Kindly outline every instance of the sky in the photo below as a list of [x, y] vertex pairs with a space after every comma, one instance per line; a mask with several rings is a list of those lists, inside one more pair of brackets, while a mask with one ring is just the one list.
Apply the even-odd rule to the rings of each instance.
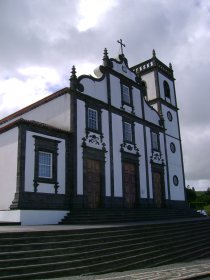
[[110, 57], [117, 57], [120, 50], [116, 40], [122, 39], [126, 46], [124, 52], [130, 67], [152, 57], [152, 50], [156, 49], [156, 56], [167, 65], [171, 62], [173, 67], [179, 111], [186, 183], [197, 190], [206, 190], [210, 185], [210, 79], [210, 0], [187, 0], [181, 1], [171, 0], [19, 0], [0, 0], [0, 119], [62, 88], [69, 86], [69, 78], [72, 66], [76, 66], [77, 74], [91, 74], [96, 67], [102, 63], [103, 52], [106, 47]]

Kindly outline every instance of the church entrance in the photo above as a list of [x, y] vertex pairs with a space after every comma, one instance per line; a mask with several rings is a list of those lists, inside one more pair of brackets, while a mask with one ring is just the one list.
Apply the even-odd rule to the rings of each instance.
[[164, 184], [163, 175], [162, 173], [157, 171], [153, 171], [153, 193], [154, 203], [157, 208], [161, 208], [165, 206], [165, 199]]
[[125, 162], [123, 162], [123, 177], [124, 193], [124, 197], [125, 207], [129, 208], [133, 208], [136, 206], [137, 198], [136, 178], [136, 165], [131, 163]]
[[88, 208], [96, 208], [100, 207], [101, 201], [101, 191], [102, 187], [101, 170], [101, 161], [92, 159], [85, 159], [85, 170], [86, 170], [84, 178], [84, 188], [85, 206]]

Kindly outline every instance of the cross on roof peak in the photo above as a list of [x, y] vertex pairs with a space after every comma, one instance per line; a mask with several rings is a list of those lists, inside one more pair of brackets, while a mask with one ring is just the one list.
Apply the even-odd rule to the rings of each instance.
[[117, 39], [117, 44], [118, 42], [121, 46], [121, 54], [123, 54], [123, 47], [125, 47], [125, 44], [122, 43], [122, 39], [118, 40]]

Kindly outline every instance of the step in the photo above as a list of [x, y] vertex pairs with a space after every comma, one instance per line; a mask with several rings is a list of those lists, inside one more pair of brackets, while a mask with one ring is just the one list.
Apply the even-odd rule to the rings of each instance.
[[62, 261], [56, 261], [56, 263], [43, 263], [38, 265], [34, 264], [15, 267], [4, 268], [0, 268], [0, 276], [5, 275], [9, 273], [16, 274], [24, 273], [24, 274], [36, 272], [38, 266], [39, 271], [43, 271], [50, 270], [53, 264], [54, 269], [62, 268], [65, 269], [69, 267], [73, 267], [76, 269], [77, 267], [86, 266], [86, 267], [90, 266], [94, 263], [95, 267], [104, 265], [102, 263], [112, 260], [113, 264], [109, 266], [116, 266], [116, 262], [122, 264], [122, 261], [126, 259], [131, 259], [135, 261], [138, 259], [139, 263], [141, 261], [145, 262], [145, 259], [151, 259], [156, 253], [161, 256], [162, 255], [167, 255], [167, 260], [170, 255], [178, 254], [176, 253], [182, 251], [186, 252], [190, 250], [190, 255], [194, 254], [193, 253], [194, 249], [200, 248], [201, 251], [201, 245], [203, 245], [206, 249], [206, 245], [210, 243], [210, 237], [208, 237], [208, 241], [202, 241], [194, 239], [184, 243], [181, 247], [177, 247], [177, 244], [172, 241], [166, 242], [166, 245], [170, 247], [174, 252], [168, 254], [168, 248], [164, 248], [160, 249], [160, 246], [154, 246], [154, 248], [149, 247], [147, 251], [142, 253], [142, 249], [140, 248], [131, 249], [129, 248], [126, 250], [118, 252], [110, 252], [102, 255], [83, 257], [85, 258]]
[[69, 230], [49, 232], [32, 232], [0, 234], [0, 279], [42, 279], [46, 278], [72, 275], [102, 273], [165, 264], [196, 258], [210, 257], [210, 237], [209, 233], [210, 223], [210, 219], [204, 219], [185, 221], [178, 221], [154, 224], [142, 225], [129, 225], [100, 228], [92, 228], [68, 231]]
[[182, 209], [165, 208], [161, 209], [151, 208], [145, 209], [147, 208], [125, 209], [107, 209], [101, 208], [97, 209], [74, 209], [63, 218], [60, 224], [84, 224], [93, 223], [91, 224], [104, 223], [130, 222], [151, 220], [170, 219], [182, 218], [199, 217], [203, 216], [199, 213], [198, 213], [191, 209], [186, 208]]
[[[126, 234], [126, 238], [130, 237], [128, 236], [134, 237], [136, 232], [139, 236], [146, 233], [148, 236], [151, 228], [152, 228], [152, 234], [156, 232], [165, 234], [173, 228], [173, 232], [180, 232], [181, 230], [185, 230], [185, 223], [179, 224], [169, 224], [171, 225], [166, 224], [149, 226], [138, 226], [127, 228], [116, 228], [113, 230], [109, 230], [105, 229], [102, 231], [97, 231], [90, 233], [87, 232], [83, 234], [74, 234], [71, 232], [68, 234], [62, 232], [61, 235], [56, 236], [52, 236], [48, 235], [43, 237], [41, 241], [39, 236], [33, 237], [28, 236], [27, 238], [23, 237], [24, 238], [3, 238], [1, 236], [1, 242], [0, 246], [1, 252], [5, 251], [9, 252], [9, 249], [16, 249], [24, 247], [25, 249], [31, 250], [33, 246], [39, 246], [39, 248], [46, 248], [50, 247], [51, 248], [57, 246], [55, 241], [59, 242], [60, 246], [65, 247], [73, 242], [77, 243], [84, 244], [92, 240], [99, 240], [103, 242], [109, 239], [113, 240], [122, 238], [124, 236], [121, 234]], [[191, 231], [194, 230], [199, 233], [203, 227], [205, 228], [207, 223], [197, 222], [195, 229], [193, 224], [188, 223], [186, 229]], [[180, 226], [183, 228], [180, 230]], [[138, 229], [141, 228], [141, 231]]]
[[[22, 264], [28, 265], [31, 263], [37, 263], [35, 264], [46, 262], [44, 263], [50, 262], [54, 259], [55, 260], [61, 260], [65, 261], [66, 259], [70, 260], [75, 258], [79, 259], [85, 256], [89, 256], [93, 255], [94, 256], [102, 254], [105, 252], [124, 252], [126, 248], [130, 249], [141, 248], [141, 252], [154, 248], [161, 247], [163, 242], [168, 244], [168, 247], [170, 244], [174, 245], [176, 240], [179, 244], [180, 240], [184, 241], [186, 237], [186, 234], [181, 233], [178, 235], [174, 236], [172, 234], [166, 237], [162, 235], [156, 236], [156, 239], [146, 241], [142, 238], [133, 238], [132, 243], [125, 239], [124, 241], [120, 242], [109, 242], [101, 244], [90, 244], [86, 246], [72, 248], [76, 250], [71, 250], [67, 253], [64, 251], [60, 251], [58, 255], [55, 251], [53, 256], [51, 255], [46, 255], [44, 250], [39, 256], [31, 257], [26, 252], [22, 257], [14, 259], [4, 259], [0, 260], [0, 267], [5, 267], [16, 266]], [[197, 233], [193, 233], [195, 234], [191, 234], [190, 240], [197, 240]], [[200, 237], [206, 238], [206, 233], [200, 235]], [[189, 237], [188, 235], [186, 241], [189, 242]], [[173, 236], [173, 239], [171, 242], [171, 236]]]

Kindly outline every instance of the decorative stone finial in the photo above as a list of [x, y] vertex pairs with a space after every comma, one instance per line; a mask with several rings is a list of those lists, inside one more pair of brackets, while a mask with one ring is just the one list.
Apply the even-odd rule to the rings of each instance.
[[75, 90], [77, 86], [77, 82], [76, 69], [74, 65], [73, 65], [70, 78], [70, 88], [73, 90]]
[[156, 57], [156, 53], [154, 48], [152, 52], [153, 57]]
[[71, 73], [72, 73], [71, 77], [74, 78], [76, 78], [76, 69], [74, 65], [73, 65]]
[[105, 67], [108, 66], [109, 62], [108, 52], [106, 48], [104, 50], [103, 63], [103, 64]]
[[108, 67], [112, 68], [112, 63], [109, 58], [107, 49], [105, 47], [104, 52], [103, 61], [103, 65], [104, 67]]
[[104, 50], [104, 55], [103, 60], [110, 58], [108, 56], [108, 52], [106, 47]]
[[169, 68], [172, 69], [172, 65], [173, 64], [169, 63]]

